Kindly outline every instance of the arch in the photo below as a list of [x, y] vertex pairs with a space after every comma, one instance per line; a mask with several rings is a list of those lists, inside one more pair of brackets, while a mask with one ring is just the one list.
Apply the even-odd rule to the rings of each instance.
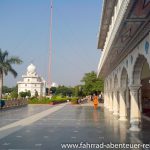
[[121, 77], [120, 82], [121, 88], [127, 88], [128, 84], [128, 74], [126, 69], [124, 68], [123, 68], [121, 73]]
[[117, 75], [115, 75], [114, 80], [114, 88], [118, 88], [118, 80]]
[[150, 109], [147, 104], [146, 100], [150, 98], [149, 91], [150, 85], [149, 87], [150, 73], [150, 66], [148, 62], [148, 60], [144, 55], [140, 54], [139, 54], [134, 64], [133, 68], [132, 77], [133, 75], [132, 79], [132, 81], [133, 79], [132, 84], [137, 86], [139, 85], [140, 87], [138, 91], [138, 106], [140, 110], [140, 112], [145, 112], [145, 105], [147, 105], [146, 108], [147, 110], [148, 108], [150, 112]]
[[[139, 55], [136, 60], [133, 68], [133, 74], [132, 72], [133, 76], [133, 84], [135, 84], [140, 85], [141, 83], [141, 75], [143, 67], [143, 66], [145, 63], [146, 61], [147, 63], [147, 60], [145, 56], [143, 55]], [[149, 67], [150, 69], [150, 66]]]
[[105, 90], [108, 90], [108, 79], [105, 79]]
[[108, 90], [107, 79], [105, 79], [104, 84], [104, 91], [107, 91]]
[[119, 111], [120, 119], [118, 120], [123, 121], [127, 121], [127, 104], [128, 100], [127, 96], [128, 84], [128, 73], [125, 67], [123, 67], [121, 71], [120, 81], [120, 85], [119, 100]]
[[118, 79], [116, 73], [114, 76], [114, 89], [113, 102], [113, 112], [114, 110], [113, 115], [118, 116], [119, 116], [119, 93], [118, 89], [119, 91], [118, 86], [119, 88], [118, 83]]
[[112, 89], [112, 78], [110, 78], [109, 81], [109, 87], [111, 91]]
[[[146, 103], [146, 108], [146, 109], [150, 109], [147, 106], [148, 106], [147, 101], [145, 104], [145, 98], [143, 97], [147, 96], [144, 94], [148, 94], [148, 97], [146, 100], [149, 99], [150, 95], [147, 93], [149, 93], [149, 87], [150, 71], [150, 67], [148, 63], [148, 59], [142, 54], [139, 54], [135, 61], [134, 66], [133, 64], [132, 79], [132, 84], [130, 88], [131, 100], [131, 110], [130, 108], [131, 116], [131, 126], [130, 130], [137, 131], [139, 131], [139, 125], [141, 122], [141, 115], [142, 111], [145, 111], [144, 107]], [[146, 93], [145, 90], [145, 89], [148, 90]], [[135, 127], [135, 121], [137, 125]]]

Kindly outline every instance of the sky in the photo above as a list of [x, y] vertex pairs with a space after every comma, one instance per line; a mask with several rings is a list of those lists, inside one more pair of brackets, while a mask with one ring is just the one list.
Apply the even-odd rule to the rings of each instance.
[[[98, 64], [101, 53], [100, 50], [97, 50], [98, 37], [97, 37], [99, 29], [102, 3], [102, 0], [53, 0], [53, 15], [52, 38], [52, 57], [51, 76], [51, 80], [59, 84], [69, 86], [73, 86], [79, 84], [84, 74], [91, 71], [97, 71]], [[0, 49], [8, 51], [10, 56], [19, 56], [23, 61], [22, 65], [17, 65], [13, 66], [18, 73], [18, 75], [16, 79], [10, 74], [4, 78], [4, 85], [11, 87], [16, 85], [17, 81], [22, 80], [22, 75], [26, 73], [26, 69], [29, 64], [32, 63], [37, 66], [37, 73], [41, 76], [43, 76], [47, 81], [48, 77], [49, 46], [50, 44], [49, 40], [50, 38], [50, 0], [0, 0]]]

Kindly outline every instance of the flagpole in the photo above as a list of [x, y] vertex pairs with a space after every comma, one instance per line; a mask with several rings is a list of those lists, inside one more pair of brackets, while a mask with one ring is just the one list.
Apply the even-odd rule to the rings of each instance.
[[51, 72], [52, 56], [52, 17], [53, 13], [52, 15], [53, 11], [53, 1], [51, 0], [50, 7], [50, 41], [49, 54], [49, 61], [48, 74], [48, 82], [49, 93], [50, 95], [51, 82], [51, 78], [52, 80], [51, 75], [52, 75]]

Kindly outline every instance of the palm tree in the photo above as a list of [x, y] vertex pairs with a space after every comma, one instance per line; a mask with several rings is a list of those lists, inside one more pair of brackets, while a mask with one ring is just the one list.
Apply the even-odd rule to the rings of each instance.
[[15, 56], [16, 57], [9, 57], [9, 53], [6, 51], [2, 51], [0, 48], [0, 98], [2, 98], [2, 93], [3, 81], [4, 75], [7, 75], [9, 71], [15, 78], [17, 76], [17, 72], [13, 69], [12, 65], [15, 64], [21, 64], [22, 62], [22, 60]]

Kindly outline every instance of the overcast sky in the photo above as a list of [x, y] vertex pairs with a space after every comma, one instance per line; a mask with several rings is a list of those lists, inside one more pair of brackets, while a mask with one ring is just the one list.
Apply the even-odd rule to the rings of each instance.
[[[93, 70], [97, 71], [97, 68], [100, 56], [100, 50], [97, 50], [97, 43], [98, 41], [97, 36], [99, 28], [100, 21], [102, 0], [53, 0], [53, 35], [52, 66], [52, 81], [59, 84], [70, 85], [75, 85], [79, 84], [82, 77], [84, 73], [89, 72]], [[12, 75], [8, 75], [5, 79], [4, 84], [10, 87], [16, 85], [16, 81], [21, 80], [21, 75], [26, 73], [26, 68], [31, 62], [37, 66], [37, 70], [38, 74], [42, 76], [47, 80], [48, 72], [48, 64], [49, 42], [50, 16], [50, 0], [0, 0], [0, 49], [9, 51], [10, 55], [14, 55], [18, 56], [23, 60], [23, 64], [18, 66], [14, 66], [18, 73], [18, 76], [15, 80]]]

